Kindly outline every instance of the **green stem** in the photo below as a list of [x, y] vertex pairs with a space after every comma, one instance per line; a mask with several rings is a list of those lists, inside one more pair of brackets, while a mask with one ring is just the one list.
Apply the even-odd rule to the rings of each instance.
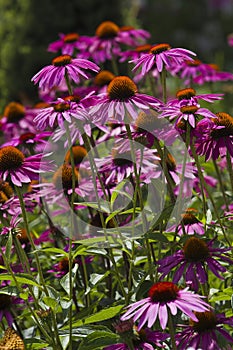
[[227, 161], [227, 165], [229, 173], [231, 186], [232, 192], [233, 195], [233, 172], [232, 167], [231, 156], [228, 150], [226, 156]]
[[214, 161], [213, 159], [213, 163], [215, 168], [216, 173], [219, 183], [220, 187], [223, 197], [225, 205], [227, 210], [229, 209], [228, 206], [227, 200], [224, 187], [220, 172], [218, 166], [215, 159]]
[[161, 78], [162, 89], [163, 97], [163, 102], [166, 103], [167, 101], [167, 96], [166, 81], [166, 73], [167, 75], [166, 69], [164, 66], [160, 76]]
[[175, 333], [172, 317], [171, 313], [168, 309], [168, 326], [171, 339], [171, 341], [172, 349], [170, 350], [177, 350], [177, 348], [175, 340]]

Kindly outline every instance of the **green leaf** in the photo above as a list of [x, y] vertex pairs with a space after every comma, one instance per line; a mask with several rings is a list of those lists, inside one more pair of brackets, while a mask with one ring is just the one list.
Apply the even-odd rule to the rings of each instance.
[[81, 343], [79, 347], [79, 350], [92, 350], [103, 349], [103, 347], [113, 344], [117, 343], [117, 342], [119, 339], [119, 337], [115, 334], [111, 332], [101, 331], [95, 331], [86, 337]]
[[110, 274], [110, 271], [108, 271], [104, 274], [97, 274], [95, 273], [91, 274], [90, 278], [90, 282], [92, 285], [93, 286], [94, 286], [99, 282], [102, 280]]
[[[15, 278], [19, 284], [26, 284], [35, 286], [41, 289], [44, 287], [42, 286], [36, 282], [35, 281], [32, 276], [26, 274], [16, 273], [14, 277], [15, 277]], [[0, 274], [0, 281], [4, 280], [9, 280], [14, 282], [14, 278], [9, 274]]]
[[124, 306], [125, 305], [117, 305], [119, 306], [110, 307], [102, 310], [84, 319], [73, 323], [73, 327], [77, 327], [88, 324], [99, 322], [110, 319], [116, 316], [121, 310]]
[[58, 302], [54, 299], [48, 296], [44, 296], [42, 299], [46, 306], [50, 307], [52, 310], [56, 310], [56, 309], [58, 306]]
[[60, 254], [67, 257], [69, 256], [69, 253], [68, 253], [61, 249], [57, 248], [46, 248], [38, 250], [40, 252], [47, 252], [51, 253]]
[[10, 261], [11, 256], [12, 240], [12, 234], [13, 233], [9, 232], [8, 239], [6, 245], [5, 255], [8, 262]]
[[[70, 287], [69, 272], [61, 278], [60, 283], [60, 284], [67, 293], [69, 296], [70, 292]], [[72, 283], [74, 283], [74, 279], [76, 275], [78, 268], [78, 264], [76, 264], [72, 270]]]

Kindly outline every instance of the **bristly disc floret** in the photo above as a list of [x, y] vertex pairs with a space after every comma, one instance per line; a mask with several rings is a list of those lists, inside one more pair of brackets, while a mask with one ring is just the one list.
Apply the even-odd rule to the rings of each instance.
[[23, 153], [19, 150], [16, 148], [12, 146], [7, 146], [1, 149], [0, 150], [0, 171], [15, 170], [19, 168], [23, 164], [24, 158], [25, 158]]
[[177, 298], [179, 289], [174, 283], [170, 282], [157, 282], [151, 287], [148, 294], [152, 301], [155, 302], [167, 302], [178, 299]]
[[110, 99], [123, 101], [133, 96], [137, 93], [137, 87], [136, 85], [129, 77], [125, 76], [117, 76], [112, 80], [108, 86], [107, 91], [108, 94]]
[[116, 36], [120, 29], [114, 22], [110, 21], [104, 21], [97, 27], [96, 32], [95, 34], [100, 38], [104, 39], [108, 39], [113, 38]]
[[63, 55], [56, 57], [52, 60], [52, 64], [57, 67], [61, 66], [65, 66], [71, 62], [72, 58], [70, 55]]
[[180, 101], [184, 99], [190, 99], [192, 97], [196, 96], [196, 91], [192, 88], [184, 88], [186, 89], [179, 90], [176, 94], [176, 96]]
[[183, 248], [184, 255], [187, 261], [195, 262], [202, 261], [206, 260], [210, 255], [210, 252], [208, 247], [206, 243], [202, 240], [196, 237], [190, 237], [186, 242]]
[[168, 50], [172, 48], [171, 47], [169, 44], [163, 43], [164, 44], [159, 44], [154, 46], [150, 49], [150, 53], [155, 55]]
[[196, 322], [192, 320], [190, 320], [190, 324], [193, 328], [193, 329], [199, 333], [211, 330], [215, 328], [217, 323], [217, 319], [215, 315], [212, 311], [208, 311], [204, 312], [195, 312], [195, 314], [198, 320], [198, 322]]
[[223, 126], [226, 128], [219, 129], [215, 129], [211, 131], [211, 136], [216, 139], [227, 136], [232, 135], [233, 135], [233, 118], [230, 114], [222, 112], [218, 112], [220, 113], [216, 113], [217, 118], [213, 118], [212, 121], [218, 126]]

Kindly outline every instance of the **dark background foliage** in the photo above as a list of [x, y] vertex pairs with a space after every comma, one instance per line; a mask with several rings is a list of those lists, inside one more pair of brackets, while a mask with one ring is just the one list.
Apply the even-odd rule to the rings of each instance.
[[231, 70], [233, 66], [233, 49], [228, 46], [227, 37], [233, 30], [233, 0], [199, 0], [193, 1], [175, 0], [107, 0], [87, 0], [83, 1], [77, 0], [64, 1], [60, 0], [0, 0], [0, 114], [6, 103], [15, 100], [25, 103], [29, 103], [36, 97], [36, 89], [30, 81], [32, 76], [40, 69], [51, 62], [52, 55], [46, 51], [49, 43], [58, 39], [58, 33], [77, 32], [82, 35], [94, 35], [96, 27], [104, 20], [113, 20], [119, 25], [131, 25], [148, 30], [152, 36], [151, 43], [169, 42], [173, 47], [185, 47], [196, 52], [200, 60], [209, 63], [218, 63], [222, 70]]

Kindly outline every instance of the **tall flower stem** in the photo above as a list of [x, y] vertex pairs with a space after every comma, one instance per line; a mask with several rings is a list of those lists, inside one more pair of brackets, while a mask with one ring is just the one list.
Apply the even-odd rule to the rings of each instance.
[[175, 340], [175, 332], [173, 323], [172, 316], [170, 311], [168, 311], [168, 325], [169, 331], [171, 338], [172, 350], [177, 350], [177, 348]]
[[[19, 187], [15, 186], [15, 190], [17, 195], [19, 199], [23, 219], [27, 236], [28, 239], [30, 243], [35, 257], [36, 265], [39, 276], [40, 283], [43, 287], [44, 293], [49, 297], [49, 293], [44, 279], [43, 274], [40, 263], [38, 254], [33, 240], [31, 236], [28, 223], [26, 210], [22, 194]], [[59, 337], [57, 325], [56, 318], [53, 312], [51, 313], [54, 325], [55, 336], [57, 341], [58, 348], [62, 346], [61, 345]]]
[[213, 159], [213, 162], [216, 173], [219, 183], [220, 187], [223, 197], [226, 208], [228, 211], [228, 205], [226, 196], [224, 187], [222, 179], [218, 166], [215, 159], [214, 161]]
[[160, 76], [161, 78], [162, 89], [163, 97], [163, 102], [166, 103], [167, 101], [167, 94], [166, 79], [166, 75], [167, 73], [165, 68], [163, 66], [163, 69]]
[[233, 194], [233, 171], [232, 167], [231, 156], [228, 150], [226, 156], [227, 161], [227, 165], [229, 173], [231, 186], [232, 192]]

